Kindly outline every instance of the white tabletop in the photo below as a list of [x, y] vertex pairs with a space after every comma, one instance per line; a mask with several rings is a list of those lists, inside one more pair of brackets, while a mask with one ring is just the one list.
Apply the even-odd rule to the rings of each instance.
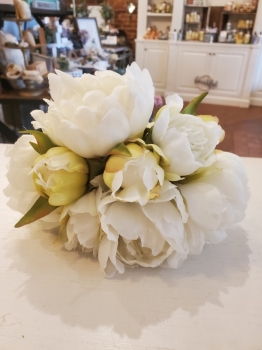
[[[195, 350], [214, 350], [218, 349], [247, 350], [262, 350], [262, 225], [261, 221], [262, 159], [243, 158], [250, 179], [251, 197], [246, 218], [242, 223], [228, 230], [228, 237], [223, 243], [206, 247], [201, 255], [189, 257], [178, 271], [161, 268], [153, 269], [126, 269], [125, 275], [120, 275], [111, 280], [103, 277], [99, 271], [99, 265], [96, 260], [83, 253], [61, 250], [53, 245], [54, 238], [50, 233], [32, 232], [26, 227], [19, 229], [12, 228], [20, 215], [12, 211], [5, 205], [6, 199], [1, 192], [0, 197], [1, 218], [0, 233], [0, 350], [46, 350], [119, 349], [152, 350], [156, 349]], [[3, 189], [6, 185], [5, 171], [4, 145], [0, 145], [0, 182]]]

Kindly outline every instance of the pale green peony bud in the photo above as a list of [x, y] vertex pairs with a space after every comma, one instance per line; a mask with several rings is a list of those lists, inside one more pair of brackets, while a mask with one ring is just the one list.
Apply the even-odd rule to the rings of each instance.
[[78, 199], [85, 193], [89, 169], [86, 160], [65, 147], [53, 147], [44, 154], [38, 157], [35, 161], [32, 171], [35, 188], [40, 195], [48, 199], [49, 204], [53, 206], [59, 206], [66, 205]]

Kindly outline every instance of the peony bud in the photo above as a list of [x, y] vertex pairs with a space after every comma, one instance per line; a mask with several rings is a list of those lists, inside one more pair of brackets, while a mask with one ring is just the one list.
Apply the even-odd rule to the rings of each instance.
[[40, 195], [48, 199], [49, 204], [53, 206], [59, 206], [66, 205], [78, 199], [85, 193], [89, 169], [86, 160], [65, 147], [53, 147], [44, 154], [38, 157], [35, 161], [32, 171], [35, 188]]
[[158, 154], [147, 149], [135, 143], [130, 143], [125, 146], [129, 152], [130, 155], [116, 154], [111, 155], [106, 164], [105, 170], [103, 175], [104, 181], [108, 187], [112, 190], [112, 195], [113, 197], [123, 201], [132, 202], [138, 201], [141, 205], [145, 205], [148, 200], [158, 197], [158, 185], [163, 185], [164, 177], [164, 171], [159, 165], [160, 158]]

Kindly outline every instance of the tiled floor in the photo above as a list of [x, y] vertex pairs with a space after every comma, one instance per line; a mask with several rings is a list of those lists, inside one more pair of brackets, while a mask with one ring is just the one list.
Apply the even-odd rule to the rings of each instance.
[[222, 143], [217, 146], [218, 149], [235, 153], [240, 156], [249, 157], [262, 157], [262, 107], [256, 107], [252, 106], [249, 108], [243, 108], [222, 106], [207, 104], [201, 104], [197, 110], [197, 114], [209, 114], [217, 116], [219, 119], [220, 124], [226, 132], [226, 136]]

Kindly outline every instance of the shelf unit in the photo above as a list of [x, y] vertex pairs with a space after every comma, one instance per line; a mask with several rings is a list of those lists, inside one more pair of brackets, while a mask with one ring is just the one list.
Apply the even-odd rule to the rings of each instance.
[[158, 31], [166, 32], [168, 27], [171, 29], [173, 16], [174, 0], [169, 0], [170, 6], [169, 10], [173, 12], [157, 12], [149, 11], [148, 7], [152, 5], [159, 6], [164, 2], [161, 0], [143, 0], [139, 1], [138, 12], [138, 23], [139, 21], [138, 28], [137, 37], [142, 39], [146, 32], [147, 28], [155, 26]]
[[147, 12], [147, 16], [150, 17], [172, 17], [172, 14], [170, 13], [159, 13]]
[[[201, 92], [194, 79], [208, 74], [213, 80], [218, 82], [217, 87], [211, 90], [206, 99], [208, 103], [242, 107], [248, 107], [251, 101], [251, 91], [254, 78], [256, 78], [253, 88], [252, 97], [256, 104], [262, 105], [261, 65], [261, 45], [239, 45], [231, 43], [217, 43], [211, 44], [206, 39], [215, 32], [205, 36], [203, 42], [194, 41], [148, 40], [143, 39], [149, 20], [163, 22], [169, 20], [171, 31], [185, 29], [185, 13], [193, 11], [200, 12], [200, 7], [185, 5], [185, 1], [181, 0], [173, 1], [172, 17], [163, 17], [159, 14], [147, 14], [147, 0], [138, 0], [138, 15], [136, 49], [136, 60], [141, 69], [148, 69], [152, 77], [156, 94], [167, 95], [178, 93], [188, 102]], [[262, 32], [262, 0], [258, 1], [257, 13], [240, 14], [228, 13], [224, 12], [224, 6], [227, 0], [217, 6], [210, 2], [210, 13], [207, 6], [202, 10], [204, 14], [201, 18], [201, 29], [216, 23], [218, 30], [222, 17], [225, 23], [227, 16], [235, 16], [237, 25], [238, 20], [248, 16], [250, 20], [254, 19], [253, 31], [258, 33]], [[198, 26], [200, 23], [193, 23], [188, 26]]]
[[172, 13], [152, 12], [148, 11], [148, 5], [153, 5], [159, 6], [164, 0], [138, 0], [138, 19], [137, 28], [136, 51], [136, 60], [141, 68], [147, 68], [149, 71], [153, 80], [157, 93], [164, 93], [167, 75], [168, 53], [168, 40], [150, 39], [143, 39], [148, 27], [156, 26], [158, 31], [166, 32], [167, 30], [172, 32], [175, 28], [177, 31], [182, 27], [174, 27], [173, 24], [175, 14], [175, 10], [174, 6], [177, 0], [169, 0], [172, 9]]
[[[211, 7], [207, 6], [185, 5], [184, 7], [183, 34], [183, 40], [189, 41], [194, 40], [198, 40], [198, 34], [201, 30], [206, 28], [207, 27], [209, 23], [210, 13], [210, 8]], [[199, 21], [191, 21], [191, 18], [196, 19], [199, 17]], [[192, 34], [197, 33], [196, 36]]]
[[[17, 24], [21, 41], [23, 40], [23, 32], [21, 27], [22, 23], [25, 23], [32, 20], [32, 18], [24, 19], [20, 19], [16, 17], [4, 17], [3, 20], [6, 21], [14, 22]], [[19, 50], [17, 49], [21, 50], [23, 55], [25, 68], [27, 68], [28, 64], [28, 62], [26, 54], [29, 50], [30, 52], [30, 47], [10, 47], [6, 46], [6, 48], [10, 49]]]
[[[229, 12], [223, 11], [221, 15], [219, 26], [219, 32], [223, 31], [221, 30], [226, 30], [226, 27], [227, 23], [231, 23], [231, 30], [235, 29], [235, 30], [239, 31], [243, 31], [245, 33], [249, 32], [252, 37], [255, 21], [256, 16], [256, 12], [244, 13]], [[241, 21], [243, 25], [239, 26]]]
[[[31, 8], [31, 12], [34, 17], [37, 16], [60, 16], [64, 16], [70, 14], [72, 14], [72, 10], [70, 10], [70, 11], [65, 8], [63, 8], [60, 10], [49, 10], [45, 9]], [[15, 13], [15, 9], [14, 5], [4, 4], [0, 4], [0, 12], [4, 13], [5, 14], [13, 14]]]

